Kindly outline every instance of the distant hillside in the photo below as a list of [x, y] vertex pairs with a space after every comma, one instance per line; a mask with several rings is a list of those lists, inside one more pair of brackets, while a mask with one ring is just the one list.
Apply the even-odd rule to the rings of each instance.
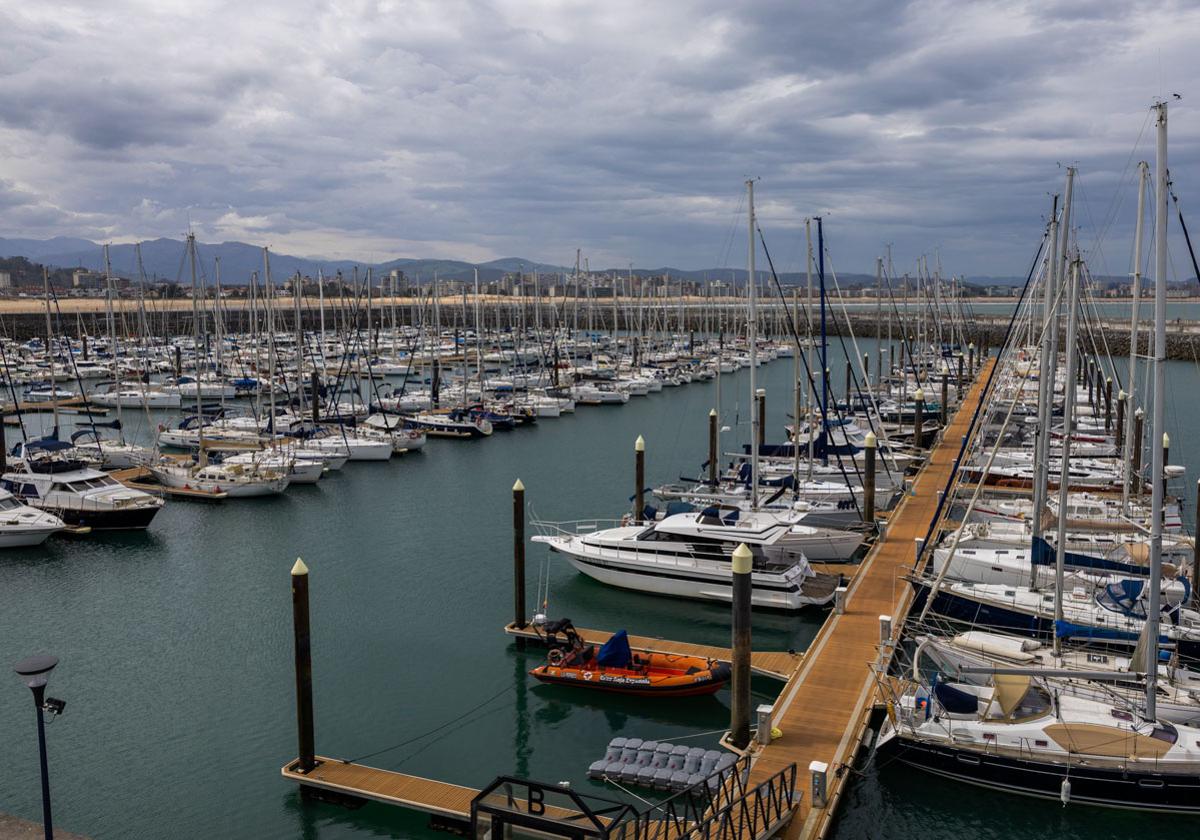
[[[316, 257], [303, 257], [271, 252], [270, 263], [273, 278], [280, 281], [297, 272], [313, 277], [320, 270], [331, 276], [339, 272], [348, 275], [357, 267], [361, 273], [370, 267], [379, 277], [394, 269], [401, 269], [411, 281], [431, 282], [435, 275], [444, 280], [471, 280], [477, 269], [481, 282], [494, 282], [507, 273], [537, 271], [542, 274], [571, 274], [573, 267], [548, 264], [518, 257], [508, 257], [476, 264], [465, 261], [442, 259], [399, 258], [375, 264], [345, 260], [327, 260]], [[101, 244], [78, 238], [57, 237], [46, 240], [0, 238], [0, 257], [23, 257], [55, 267], [103, 270], [103, 250]], [[198, 243], [198, 272], [210, 285], [215, 279], [218, 258], [222, 283], [238, 285], [246, 284], [254, 271], [263, 274], [262, 248], [240, 242], [225, 242], [220, 244]], [[141, 243], [142, 270], [148, 278], [187, 283], [190, 279], [190, 267], [185, 264], [185, 243], [181, 240], [160, 238]], [[702, 282], [706, 279], [744, 286], [747, 276], [745, 269], [715, 268], [688, 270], [662, 266], [654, 268], [633, 268], [638, 276], [664, 276]], [[138, 277], [137, 260], [133, 244], [110, 245], [110, 261], [114, 274], [126, 277]], [[843, 286], [874, 285], [874, 276], [842, 273], [837, 277]], [[806, 277], [798, 272], [779, 276], [783, 285], [804, 285]], [[626, 267], [603, 269], [593, 267], [592, 271], [624, 276], [630, 270]], [[831, 275], [826, 284], [832, 289]]]

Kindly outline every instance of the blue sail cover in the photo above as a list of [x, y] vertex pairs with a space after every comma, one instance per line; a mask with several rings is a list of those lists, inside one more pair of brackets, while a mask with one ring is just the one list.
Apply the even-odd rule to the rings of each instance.
[[[1126, 562], [1071, 552], [1064, 552], [1064, 566], [1069, 567], [1101, 570], [1131, 574], [1142, 574], [1146, 572], [1146, 567], [1131, 561]], [[1032, 540], [1032, 549], [1031, 560], [1034, 565], [1054, 565], [1056, 561], [1056, 550], [1044, 539], [1039, 537]]]
[[601, 648], [596, 657], [597, 664], [602, 667], [625, 668], [631, 663], [632, 655], [628, 640], [627, 631], [623, 629], [615, 633]]

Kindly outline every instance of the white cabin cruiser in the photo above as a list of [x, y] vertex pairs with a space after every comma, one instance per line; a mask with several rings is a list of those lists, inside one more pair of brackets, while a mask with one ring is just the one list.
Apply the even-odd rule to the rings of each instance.
[[753, 551], [752, 605], [788, 611], [831, 602], [841, 576], [816, 574], [803, 554], [781, 544], [791, 526], [760, 514], [750, 514], [732, 523], [701, 513], [681, 513], [653, 523], [631, 523], [608, 528], [580, 530], [580, 522], [574, 532], [543, 522], [550, 532], [534, 537], [532, 541], [548, 545], [552, 551], [564, 554], [577, 570], [599, 581], [627, 589], [706, 601], [729, 602], [732, 598], [732, 551], [743, 542]]

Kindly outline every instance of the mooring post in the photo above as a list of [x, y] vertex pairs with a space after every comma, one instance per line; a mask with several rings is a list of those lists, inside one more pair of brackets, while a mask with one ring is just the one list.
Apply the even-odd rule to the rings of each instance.
[[1106, 377], [1104, 391], [1105, 417], [1105, 429], [1107, 433], [1112, 430], [1112, 397], [1113, 381], [1111, 377]]
[[758, 404], [756, 439], [756, 443], [761, 453], [761, 450], [765, 443], [765, 426], [766, 394], [765, 389], [759, 388], [756, 392], [756, 397]]
[[[1195, 570], [1200, 569], [1200, 479], [1197, 483], [1195, 518], [1194, 521], [1197, 525], [1194, 529], [1194, 537], [1193, 542], [1194, 546], [1193, 555], [1193, 576], [1195, 576]], [[1192, 589], [1192, 608], [1194, 609], [1200, 602], [1200, 593], [1197, 593], [1197, 588], [1193, 582]]]
[[1084, 374], [1086, 378], [1086, 382], [1088, 390], [1088, 404], [1095, 412], [1095, 392], [1094, 388], [1095, 380], [1092, 369], [1092, 361], [1088, 358]]
[[948, 373], [943, 372], [941, 379], [940, 416], [940, 423], [943, 428], [947, 425], [948, 411]]
[[1163, 472], [1161, 476], [1157, 477], [1157, 480], [1161, 481], [1162, 493], [1165, 499], [1167, 490], [1167, 467], [1169, 463], [1170, 438], [1168, 434], [1164, 432], [1162, 438], [1163, 460]]
[[318, 371], [314, 370], [311, 374], [312, 414], [313, 423], [316, 424], [320, 422], [320, 404], [321, 400], [320, 387], [320, 379]]
[[975, 375], [975, 346], [972, 341], [968, 346], [968, 352], [969, 356], [968, 365], [968, 375], [972, 377]]
[[864, 373], [864, 386], [867, 391], [870, 391], [870, 376], [869, 353], [863, 353], [863, 362], [862, 369]]
[[1115, 437], [1118, 454], [1124, 461], [1125, 435], [1125, 423], [1127, 395], [1122, 388], [1118, 393], [1117, 400], [1117, 407]]
[[924, 439], [923, 433], [924, 411], [923, 400], [924, 402], [924, 392], [922, 388], [918, 388], [914, 394], [914, 446], [918, 448], [922, 448]]
[[[518, 477], [512, 488], [513, 512], [513, 551], [514, 573], [514, 627], [525, 628], [527, 624], [525, 609], [526, 605], [525, 574], [525, 487]], [[523, 639], [518, 638], [518, 646], [522, 646]]]
[[299, 757], [296, 767], [300, 773], [309, 773], [315, 766], [314, 723], [312, 688], [311, 646], [309, 598], [309, 571], [302, 559], [298, 557], [291, 571], [294, 636], [297, 715]]
[[1131, 459], [1131, 465], [1133, 473], [1132, 482], [1135, 492], [1141, 492], [1142, 443], [1144, 430], [1144, 411], [1139, 407], [1134, 414], [1134, 440], [1130, 442], [1132, 448]]
[[877, 436], [872, 432], [868, 432], [865, 438], [865, 464], [863, 484], [864, 488], [863, 519], [867, 524], [873, 524], [875, 519], [876, 477], [876, 462]]
[[7, 470], [6, 435], [3, 421], [4, 415], [0, 413], [0, 472], [4, 472]]
[[963, 396], [964, 380], [964, 358], [960, 351], [957, 357], [957, 375], [956, 386], [958, 390], [958, 400], [961, 401]]
[[435, 357], [432, 361], [431, 390], [431, 401], [434, 408], [438, 408], [440, 404], [440, 361]]
[[731, 687], [731, 716], [730, 741], [738, 749], [745, 749], [750, 741], [750, 728], [751, 584], [752, 552], [744, 543], [740, 543], [732, 554], [732, 660]]
[[850, 406], [851, 395], [853, 391], [853, 382], [852, 361], [847, 357], [845, 371], [845, 397], [848, 411]]
[[176, 379], [180, 378], [182, 375], [181, 347], [177, 344], [174, 349], [175, 351], [174, 355], [175, 361], [175, 375]]
[[717, 487], [718, 451], [718, 414], [714, 407], [709, 414], [708, 445], [708, 484], [712, 487]]
[[635, 480], [636, 484], [634, 498], [634, 521], [641, 521], [644, 509], [645, 455], [645, 440], [640, 434], [635, 442]]

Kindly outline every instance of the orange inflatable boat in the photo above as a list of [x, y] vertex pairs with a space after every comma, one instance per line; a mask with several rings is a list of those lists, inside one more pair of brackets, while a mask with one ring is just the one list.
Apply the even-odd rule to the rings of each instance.
[[631, 651], [625, 630], [618, 631], [599, 651], [592, 645], [585, 645], [569, 624], [561, 631], [566, 633], [568, 644], [550, 649], [546, 662], [529, 673], [540, 681], [553, 684], [581, 686], [600, 690], [642, 696], [668, 696], [675, 697], [713, 694], [730, 680], [730, 667], [727, 663], [696, 657]]

